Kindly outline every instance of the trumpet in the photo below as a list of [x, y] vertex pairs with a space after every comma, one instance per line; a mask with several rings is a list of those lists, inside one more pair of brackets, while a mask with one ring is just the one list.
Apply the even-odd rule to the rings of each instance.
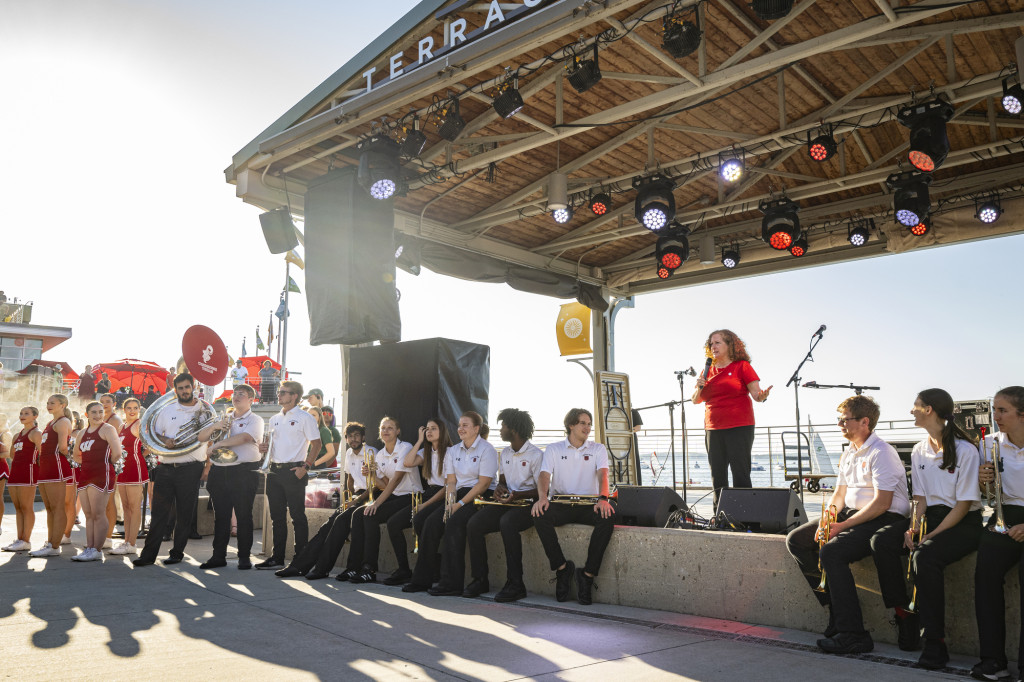
[[1003, 495], [1001, 475], [1001, 468], [1002, 466], [1000, 448], [998, 439], [993, 433], [992, 457], [994, 481], [994, 492], [989, 492], [987, 483], [986, 485], [986, 491], [989, 495], [989, 500], [992, 501], [995, 511], [995, 524], [989, 529], [993, 532], [1004, 534], [1008, 532], [1009, 528], [1005, 520], [1003, 506]]
[[520, 499], [504, 502], [493, 500], [485, 500], [478, 497], [474, 500], [474, 504], [481, 505], [492, 505], [510, 507], [531, 507], [534, 503], [534, 501], [529, 499]]
[[216, 447], [217, 442], [221, 441], [230, 436], [232, 425], [234, 418], [234, 413], [225, 413], [223, 418], [227, 420], [227, 424], [223, 427], [215, 430], [211, 435], [209, 443], [210, 444], [209, 457], [213, 462], [221, 464], [231, 464], [238, 460], [238, 453], [229, 448], [220, 447]]
[[364, 456], [363, 454], [364, 465], [367, 469], [366, 481], [367, 483], [368, 499], [371, 504], [374, 500], [373, 492], [376, 485], [376, 470], [375, 453], [370, 447], [364, 447]]
[[453, 489], [449, 489], [446, 485], [445, 500], [445, 507], [443, 515], [443, 522], [447, 523], [451, 515], [451, 506], [455, 504], [456, 500], [456, 491]]
[[[922, 515], [918, 529], [917, 536], [917, 541], [914, 543], [917, 547], [922, 542], [924, 537], [927, 533], [927, 521], [926, 516]], [[917, 586], [915, 577], [915, 583], [912, 594], [911, 600], [906, 610], [912, 613], [916, 612], [916, 608]], [[917, 499], [912, 503], [911, 524], [911, 533], [913, 538], [914, 532], [914, 523], [916, 519], [917, 505]], [[912, 575], [913, 558], [912, 553], [908, 565], [908, 581]]]
[[[411, 499], [411, 519], [414, 521], [416, 515], [422, 502], [422, 492], [413, 492]], [[416, 534], [414, 529], [414, 547], [413, 552], [414, 554], [418, 553], [418, 534]]]
[[600, 500], [600, 496], [583, 496], [575, 495], [562, 494], [558, 495], [553, 495], [549, 498], [550, 502], [570, 505], [573, 506], [592, 506], [597, 504]]
[[826, 508], [826, 501], [823, 496], [821, 518], [819, 522], [818, 540], [819, 548], [819, 558], [818, 567], [822, 577], [820, 583], [814, 590], [817, 592], [826, 592], [826, 574], [822, 566], [820, 556], [821, 550], [830, 539], [831, 527], [832, 523], [836, 521], [837, 517], [837, 508], [835, 504], [830, 505]]

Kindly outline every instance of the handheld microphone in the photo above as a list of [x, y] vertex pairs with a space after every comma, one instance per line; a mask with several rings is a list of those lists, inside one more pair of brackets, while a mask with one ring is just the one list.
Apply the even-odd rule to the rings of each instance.
[[702, 373], [702, 377], [706, 382], [707, 380], [711, 365], [713, 362], [713, 358], [708, 357], [706, 360], [704, 369]]
[[826, 329], [826, 325], [822, 324], [812, 336], [816, 336], [821, 337], [823, 333]]

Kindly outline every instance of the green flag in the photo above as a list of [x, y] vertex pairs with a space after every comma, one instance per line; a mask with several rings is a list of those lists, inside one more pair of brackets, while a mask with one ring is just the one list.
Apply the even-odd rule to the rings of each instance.
[[288, 291], [296, 293], [302, 293], [301, 292], [297, 284], [292, 277], [288, 276]]

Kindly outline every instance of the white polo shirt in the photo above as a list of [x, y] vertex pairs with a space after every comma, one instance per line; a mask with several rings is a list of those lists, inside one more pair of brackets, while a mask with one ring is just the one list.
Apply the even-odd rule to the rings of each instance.
[[930, 438], [926, 438], [914, 446], [911, 457], [912, 470], [911, 475], [913, 495], [924, 497], [927, 506], [942, 505], [952, 508], [960, 501], [973, 501], [970, 510], [981, 509], [981, 496], [978, 481], [978, 473], [980, 462], [979, 450], [968, 441], [956, 439], [956, 463], [952, 472], [942, 468], [943, 452], [941, 448], [937, 453], [931, 445]]
[[231, 370], [231, 373], [233, 386], [246, 383], [248, 376], [248, 370], [244, 367], [236, 367]]
[[[431, 461], [431, 470], [427, 485], [432, 486], [444, 486], [445, 482], [445, 477], [442, 470], [441, 457], [437, 451], [433, 451]], [[424, 458], [425, 449], [420, 449], [417, 454], [420, 459]]]
[[501, 452], [499, 473], [504, 475], [507, 488], [511, 491], [516, 492], [533, 490], [537, 488], [537, 477], [540, 473], [543, 456], [543, 452], [529, 441], [526, 441], [520, 450], [516, 451], [510, 446], [505, 447]]
[[390, 453], [384, 447], [377, 452], [378, 476], [385, 476], [390, 479], [399, 471], [406, 473], [393, 491], [391, 495], [400, 496], [423, 491], [418, 467], [405, 467], [404, 462], [406, 455], [412, 450], [412, 444], [400, 440], [395, 444], [394, 452]]
[[894, 494], [888, 510], [908, 517], [910, 507], [906, 482], [906, 473], [905, 468], [895, 449], [873, 432], [859, 449], [852, 445], [841, 459], [836, 483], [847, 487], [844, 503], [846, 508], [862, 509], [873, 499], [876, 487], [878, 491], [892, 491]]
[[356, 454], [351, 448], [347, 449], [344, 460], [343, 468], [346, 473], [353, 481], [353, 491], [365, 490], [367, 486], [366, 478], [361, 471], [364, 461], [364, 457], [368, 452], [372, 458], [376, 461], [376, 450], [365, 443]]
[[[198, 400], [195, 405], [185, 406], [176, 401], [160, 411], [153, 426], [154, 432], [165, 437], [174, 438], [178, 431], [204, 407]], [[196, 461], [205, 461], [207, 457], [207, 443], [202, 443], [200, 447], [187, 455], [166, 457], [162, 456], [158, 457], [159, 461], [163, 463], [174, 464]]]
[[598, 472], [609, 467], [607, 450], [603, 444], [588, 440], [579, 448], [573, 447], [567, 437], [562, 441], [550, 444], [545, 448], [541, 469], [551, 475], [549, 495], [570, 495], [595, 496], [600, 494]]
[[[1006, 436], [1005, 432], [998, 432], [986, 436], [982, 444], [981, 460], [987, 462], [993, 461], [992, 448], [996, 441], [999, 445], [999, 452], [1003, 465], [1002, 471], [1000, 472], [1003, 492], [1003, 503], [1018, 506], [1024, 506], [1024, 448], [1017, 448]], [[995, 487], [993, 482], [989, 487]]]
[[476, 485], [480, 477], [488, 477], [492, 478], [489, 489], [493, 490], [497, 484], [498, 456], [494, 447], [478, 436], [470, 448], [466, 448], [465, 444], [461, 441], [449, 448], [445, 458], [443, 473], [446, 477], [452, 474], [456, 475], [456, 489], [470, 488]]
[[239, 456], [235, 462], [228, 464], [213, 462], [213, 466], [233, 466], [238, 464], [258, 462], [262, 459], [257, 445], [262, 442], [265, 428], [264, 420], [250, 410], [240, 416], [236, 414], [233, 418], [229, 436], [235, 436], [240, 434], [247, 433], [253, 438], [255, 442], [232, 446], [230, 449]]
[[273, 436], [272, 463], [297, 463], [305, 461], [309, 442], [320, 439], [320, 433], [316, 418], [303, 410], [296, 405], [285, 413], [278, 412], [270, 420], [270, 426]]

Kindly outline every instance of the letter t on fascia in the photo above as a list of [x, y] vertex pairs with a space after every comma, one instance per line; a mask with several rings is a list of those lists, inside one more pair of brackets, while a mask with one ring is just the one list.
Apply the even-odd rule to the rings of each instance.
[[362, 74], [366, 80], [366, 91], [370, 92], [372, 88], [372, 74], [376, 71], [376, 67], [372, 67], [366, 71]]

